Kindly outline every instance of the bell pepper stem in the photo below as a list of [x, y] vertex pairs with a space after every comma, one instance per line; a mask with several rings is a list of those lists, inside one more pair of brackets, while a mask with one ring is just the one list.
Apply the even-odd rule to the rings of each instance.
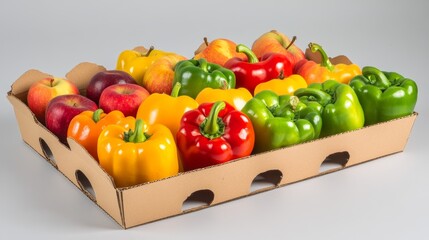
[[330, 103], [332, 98], [329, 94], [317, 89], [311, 88], [303, 88], [296, 90], [293, 94], [299, 98], [299, 97], [308, 96], [314, 98], [315, 101], [319, 103], [323, 106], [325, 106], [329, 103]]
[[296, 96], [291, 96], [288, 102], [279, 107], [275, 107], [275, 109], [274, 110], [270, 110], [274, 116], [283, 116], [286, 111], [288, 111], [288, 109], [291, 109], [295, 112], [298, 105], [300, 101], [298, 97]]
[[296, 96], [291, 96], [289, 102], [290, 105], [293, 110], [295, 110], [297, 106], [299, 103], [299, 98]]
[[176, 82], [174, 86], [173, 87], [172, 91], [170, 95], [172, 97], [178, 97], [179, 93], [180, 90], [182, 85], [181, 84], [180, 82]]
[[144, 121], [141, 119], [137, 119], [135, 123], [135, 127], [134, 131], [130, 130], [129, 131], [125, 133], [124, 140], [126, 142], [140, 143], [145, 141], [146, 140], [146, 136], [144, 133], [143, 127], [144, 125]]
[[250, 63], [258, 63], [259, 61], [257, 57], [253, 51], [251, 51], [251, 49], [246, 46], [242, 44], [238, 44], [236, 47], [236, 52], [240, 53], [244, 53], [247, 56], [249, 64]]
[[104, 112], [103, 109], [97, 109], [93, 114], [92, 119], [95, 123], [99, 122], [101, 118], [101, 114]]
[[224, 109], [226, 105], [224, 101], [218, 101], [213, 104], [213, 105], [208, 116], [204, 122], [203, 123], [202, 130], [202, 134], [206, 137], [210, 138], [211, 139], [221, 136], [223, 133], [223, 126], [220, 126], [218, 118], [219, 112]]
[[206, 60], [207, 59], [202, 58], [198, 60], [200, 67], [204, 72], [208, 72], [208, 64]]
[[322, 58], [321, 61], [320, 65], [323, 67], [327, 68], [328, 70], [332, 71], [334, 70], [334, 66], [330, 61], [328, 56], [321, 46], [319, 44], [313, 43], [309, 43], [309, 45], [308, 46], [313, 53], [318, 52], [320, 53]]
[[[374, 85], [383, 90], [389, 88], [391, 84], [390, 83], [390, 82], [383, 72], [376, 68], [375, 67], [365, 66], [362, 70], [362, 75], [366, 77], [364, 79], [370, 81], [366, 83], [369, 83], [374, 84]], [[370, 82], [373, 81], [375, 82]]]

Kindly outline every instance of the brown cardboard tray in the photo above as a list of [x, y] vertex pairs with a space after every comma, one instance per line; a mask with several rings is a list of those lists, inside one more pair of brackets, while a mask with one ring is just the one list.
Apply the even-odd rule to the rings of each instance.
[[[101, 208], [113, 218], [122, 228], [128, 228], [161, 219], [209, 207], [221, 203], [275, 188], [306, 179], [332, 172], [384, 156], [403, 151], [411, 131], [414, 122], [418, 114], [414, 113], [405, 117], [332, 136], [235, 160], [227, 163], [183, 173], [166, 179], [126, 188], [116, 188], [112, 179], [88, 153], [85, 149], [71, 139], [67, 139], [69, 147], [62, 143], [37, 120], [26, 104], [26, 97], [28, 90], [32, 83], [49, 75], [36, 70], [29, 70], [14, 82], [7, 97], [13, 106], [22, 139], [32, 148], [50, 163]], [[93, 75], [106, 68], [92, 63], [81, 63], [74, 68], [66, 75], [67, 79], [73, 82], [83, 91]], [[252, 191], [251, 184], [262, 180], [273, 184], [264, 188]], [[183, 209], [184, 203], [191, 199], [205, 203], [192, 208]], [[321, 164], [327, 162], [336, 162], [338, 167], [325, 171], [321, 171]]]

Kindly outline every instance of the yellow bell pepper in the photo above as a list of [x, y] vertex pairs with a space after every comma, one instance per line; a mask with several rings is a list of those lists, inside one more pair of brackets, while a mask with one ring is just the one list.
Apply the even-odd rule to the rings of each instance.
[[169, 128], [174, 137], [179, 129], [181, 118], [185, 112], [198, 108], [199, 104], [192, 98], [186, 95], [178, 96], [181, 85], [178, 81], [174, 87], [172, 91], [171, 95], [166, 94], [154, 93], [145, 99], [139, 107], [136, 117], [137, 118], [144, 120], [147, 124], [152, 125], [156, 123], [164, 125]]
[[97, 147], [99, 161], [102, 168], [112, 176], [117, 187], [125, 187], [166, 178], [178, 174], [179, 166], [175, 141], [173, 136], [168, 128], [160, 124], [150, 125], [146, 125], [143, 120], [139, 119], [135, 121], [134, 131], [121, 125], [108, 125], [100, 134]]
[[141, 86], [143, 82], [144, 75], [148, 67], [153, 64], [156, 60], [162, 57], [171, 53], [155, 49], [152, 45], [149, 50], [143, 48], [132, 50], [125, 50], [121, 52], [117, 60], [116, 69], [124, 71], [130, 74], [136, 81]]
[[307, 83], [303, 77], [299, 75], [295, 74], [294, 75], [290, 75], [289, 77], [283, 79], [282, 77], [265, 82], [257, 85], [254, 91], [254, 95], [264, 90], [269, 90], [273, 91], [278, 95], [293, 95], [293, 94], [297, 89], [301, 88], [305, 88], [307, 87]]
[[205, 88], [197, 95], [196, 100], [198, 104], [215, 102], [220, 101], [224, 101], [228, 103], [238, 110], [241, 110], [248, 101], [253, 97], [251, 93], [245, 88], [231, 89], [221, 89]]

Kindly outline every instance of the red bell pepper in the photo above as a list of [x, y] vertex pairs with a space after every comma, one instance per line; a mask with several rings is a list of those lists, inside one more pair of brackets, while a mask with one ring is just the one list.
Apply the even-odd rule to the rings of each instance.
[[214, 103], [203, 103], [197, 109], [186, 112], [181, 119], [181, 125], [176, 137], [178, 149], [181, 157], [183, 168], [186, 171], [222, 163], [238, 158], [250, 155], [253, 149], [255, 140], [255, 135], [252, 123], [248, 117], [243, 113], [237, 110], [229, 104], [223, 101], [219, 101]]
[[287, 77], [292, 74], [293, 66], [287, 56], [279, 53], [268, 53], [262, 56], [259, 61], [256, 56], [249, 48], [242, 44], [236, 46], [236, 52], [245, 53], [247, 57], [247, 60], [236, 57], [229, 60], [225, 63], [224, 67], [228, 68], [233, 71], [236, 77], [236, 88], [244, 87], [253, 93], [256, 86], [261, 83], [274, 79], [281, 77], [279, 76]]

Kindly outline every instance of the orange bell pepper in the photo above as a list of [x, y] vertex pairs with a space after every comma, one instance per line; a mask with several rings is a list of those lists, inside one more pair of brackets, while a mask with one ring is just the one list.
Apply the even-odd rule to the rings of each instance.
[[361, 70], [359, 66], [355, 64], [338, 64], [334, 65], [330, 62], [329, 58], [326, 53], [321, 46], [315, 43], [310, 43], [309, 46], [312, 52], [320, 52], [322, 59], [320, 64], [313, 61], [309, 61], [305, 59], [302, 60], [297, 63], [294, 68], [294, 73], [301, 75], [307, 82], [309, 86], [312, 83], [320, 83], [330, 79], [338, 81], [338, 82], [348, 84], [351, 79], [356, 76], [362, 74]]
[[147, 124], [152, 125], [156, 123], [162, 124], [169, 128], [174, 137], [179, 129], [181, 118], [185, 112], [198, 108], [198, 103], [192, 98], [186, 95], [178, 96], [181, 85], [179, 82], [174, 85], [171, 95], [166, 94], [154, 93], [147, 97], [142, 103], [139, 107], [137, 113], [136, 118], [144, 120]]
[[286, 78], [282, 78], [282, 76], [281, 75], [278, 79], [274, 79], [263, 83], [258, 84], [255, 89], [254, 94], [255, 95], [260, 92], [264, 90], [270, 90], [274, 92], [278, 95], [293, 95], [293, 94], [297, 89], [301, 88], [305, 88], [307, 87], [307, 83], [303, 77], [297, 74], [293, 74]]
[[198, 104], [207, 103], [213, 103], [219, 101], [224, 101], [228, 103], [238, 110], [241, 110], [248, 101], [253, 97], [251, 93], [245, 88], [231, 89], [221, 89], [205, 88], [197, 95], [196, 100]]
[[160, 124], [146, 125], [143, 120], [130, 117], [134, 123], [134, 131], [121, 124], [107, 126], [100, 134], [97, 147], [100, 165], [108, 173], [112, 176], [117, 187], [126, 187], [147, 182], [169, 177], [178, 174], [179, 168], [175, 139], [167, 127]]
[[75, 116], [71, 121], [68, 128], [67, 136], [73, 139], [80, 144], [98, 161], [97, 150], [97, 141], [100, 134], [103, 129], [107, 126], [111, 124], [116, 124], [121, 121], [124, 121], [124, 116], [122, 112], [116, 110], [109, 113], [108, 114], [104, 113], [102, 109], [98, 109], [95, 111], [85, 111]]

